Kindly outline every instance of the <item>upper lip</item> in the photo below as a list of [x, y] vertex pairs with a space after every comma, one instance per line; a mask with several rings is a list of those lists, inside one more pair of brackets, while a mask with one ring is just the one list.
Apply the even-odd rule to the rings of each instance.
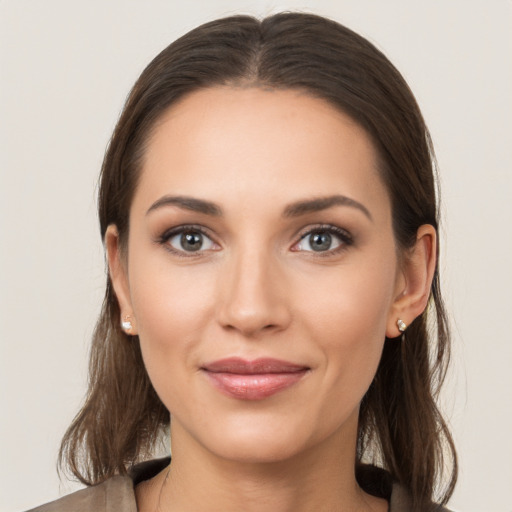
[[201, 367], [207, 371], [215, 373], [252, 374], [287, 373], [303, 371], [310, 369], [307, 366], [286, 361], [270, 358], [261, 358], [253, 360], [247, 360], [236, 357], [231, 357], [207, 363]]

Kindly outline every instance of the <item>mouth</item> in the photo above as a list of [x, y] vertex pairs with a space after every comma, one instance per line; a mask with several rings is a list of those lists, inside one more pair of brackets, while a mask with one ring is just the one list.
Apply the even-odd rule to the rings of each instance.
[[288, 388], [299, 382], [311, 369], [306, 366], [270, 358], [265, 358], [249, 361], [239, 358], [228, 358], [208, 363], [201, 367], [211, 384], [224, 394], [233, 398], [244, 400], [262, 400]]

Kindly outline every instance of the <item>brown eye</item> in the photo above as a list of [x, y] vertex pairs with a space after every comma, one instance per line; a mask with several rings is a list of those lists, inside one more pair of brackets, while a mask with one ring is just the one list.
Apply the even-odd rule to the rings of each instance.
[[214, 244], [212, 240], [200, 231], [187, 229], [180, 232], [175, 232], [173, 236], [169, 237], [167, 242], [174, 250], [182, 252], [196, 252], [202, 250], [208, 250], [213, 248]]

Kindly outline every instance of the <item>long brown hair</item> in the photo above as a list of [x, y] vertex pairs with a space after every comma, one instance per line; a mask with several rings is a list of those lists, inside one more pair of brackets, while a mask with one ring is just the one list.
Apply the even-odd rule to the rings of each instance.
[[[379, 154], [380, 172], [391, 198], [394, 234], [399, 247], [404, 251], [413, 245], [419, 225], [430, 224], [438, 229], [438, 211], [435, 180], [435, 159], [429, 133], [413, 95], [401, 75], [381, 52], [365, 39], [334, 21], [310, 14], [282, 13], [260, 20], [246, 16], [230, 17], [205, 24], [189, 32], [162, 51], [146, 68], [132, 89], [108, 147], [102, 167], [99, 195], [99, 213], [102, 238], [109, 224], [117, 225], [123, 245], [129, 234], [129, 210], [139, 176], [146, 143], [156, 122], [166, 110], [186, 95], [203, 88], [219, 85], [248, 85], [279, 89], [296, 89], [325, 100], [350, 116], [368, 132]], [[390, 472], [391, 476], [410, 490], [415, 506], [435, 496], [444, 504], [452, 493], [457, 473], [457, 459], [451, 435], [436, 405], [436, 399], [449, 359], [449, 332], [440, 290], [439, 274], [436, 268], [428, 309], [413, 322], [401, 338], [386, 341], [377, 373], [361, 404], [357, 461], [377, 463]], [[149, 455], [161, 433], [169, 424], [169, 413], [156, 395], [143, 364], [138, 338], [127, 336], [120, 328], [120, 312], [111, 282], [107, 277], [106, 296], [93, 338], [90, 361], [88, 394], [81, 410], [66, 433], [62, 443], [59, 460], [84, 484], [95, 484], [115, 474], [124, 474], [131, 465]], [[446, 469], [444, 488], [439, 484]]]

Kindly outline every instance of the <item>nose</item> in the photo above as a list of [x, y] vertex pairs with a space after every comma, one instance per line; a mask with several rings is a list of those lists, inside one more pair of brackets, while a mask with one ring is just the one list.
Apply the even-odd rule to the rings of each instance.
[[218, 321], [224, 329], [237, 331], [246, 337], [257, 337], [266, 332], [276, 332], [286, 329], [291, 319], [291, 314], [287, 297], [285, 279], [283, 273], [279, 268], [279, 264], [262, 251], [251, 250], [248, 248], [226, 262], [226, 267], [219, 280], [219, 301], [217, 307], [217, 315]]

